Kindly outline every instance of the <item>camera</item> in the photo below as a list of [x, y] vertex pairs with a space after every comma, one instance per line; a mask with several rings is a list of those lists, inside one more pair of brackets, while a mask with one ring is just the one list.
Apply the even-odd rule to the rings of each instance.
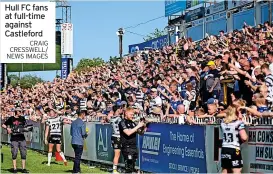
[[139, 135], [144, 135], [145, 132], [147, 127], [148, 127], [149, 123], [147, 121], [144, 117], [141, 117], [139, 121], [142, 122], [146, 123], [144, 125], [144, 126], [138, 129], [137, 132]]
[[18, 125], [20, 126], [16, 126], [12, 128], [12, 134], [14, 135], [23, 134], [25, 132], [31, 132], [33, 129], [33, 125], [24, 125], [26, 126]]

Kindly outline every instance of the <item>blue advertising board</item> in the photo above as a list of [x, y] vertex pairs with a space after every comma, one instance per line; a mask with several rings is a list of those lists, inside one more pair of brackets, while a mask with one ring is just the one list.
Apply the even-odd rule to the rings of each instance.
[[203, 7], [201, 7], [190, 11], [185, 14], [185, 20], [186, 22], [190, 22], [204, 17], [205, 15], [205, 8]]
[[222, 11], [226, 10], [226, 1], [222, 1], [224, 2], [220, 2], [215, 4], [208, 7], [206, 7], [205, 12], [205, 16], [211, 15]]
[[168, 44], [168, 36], [166, 35], [159, 37], [146, 42], [141, 43], [137, 44], [129, 45], [129, 53], [133, 53], [141, 50], [144, 50], [145, 47], [149, 47], [155, 49], [160, 49], [164, 47], [164, 46], [168, 46], [169, 42]]
[[64, 56], [61, 60], [62, 60], [61, 67], [61, 77], [62, 79], [66, 79], [68, 76], [71, 71], [72, 73], [73, 67], [73, 60], [72, 58], [68, 58]]
[[166, 17], [176, 13], [181, 12], [184, 10], [185, 10], [186, 6], [186, 1], [184, 0], [165, 0], [165, 15]]
[[68, 58], [62, 58], [61, 61], [62, 59], [61, 68], [61, 79], [66, 79], [67, 78], [69, 69], [68, 68]]
[[207, 173], [206, 163], [205, 142], [205, 127], [201, 126], [176, 125], [172, 124], [150, 124], [147, 131], [143, 136], [139, 136], [139, 149], [140, 153], [139, 157], [140, 163], [140, 169], [144, 171], [155, 173]]

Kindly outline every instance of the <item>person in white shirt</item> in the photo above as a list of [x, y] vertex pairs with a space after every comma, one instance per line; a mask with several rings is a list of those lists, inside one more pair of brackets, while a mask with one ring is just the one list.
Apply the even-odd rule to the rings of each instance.
[[259, 59], [256, 57], [252, 57], [251, 60], [251, 64], [253, 67], [251, 75], [252, 79], [256, 80], [255, 71], [255, 70], [260, 68], [261, 67], [259, 63]]
[[152, 98], [150, 102], [150, 106], [149, 109], [151, 113], [153, 109], [155, 107], [161, 107], [162, 105], [162, 100], [159, 95], [158, 96], [157, 90], [156, 88], [152, 88], [151, 91], [151, 96]]

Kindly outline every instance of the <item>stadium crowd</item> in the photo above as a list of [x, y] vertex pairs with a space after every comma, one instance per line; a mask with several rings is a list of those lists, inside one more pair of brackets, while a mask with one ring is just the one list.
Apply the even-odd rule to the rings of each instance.
[[[181, 38], [176, 44], [165, 47], [160, 50], [148, 49], [123, 58], [118, 62], [98, 67], [87, 68], [84, 72], [71, 72], [66, 80], [55, 78], [53, 82], [47, 82], [38, 84], [29, 89], [22, 89], [19, 84], [16, 88], [8, 86], [1, 96], [1, 117], [4, 119], [14, 114], [15, 110], [20, 111], [28, 119], [45, 122], [49, 109], [53, 109], [61, 115], [65, 115], [75, 119], [79, 110], [84, 110], [88, 113], [87, 121], [98, 121], [109, 114], [113, 113], [113, 107], [131, 107], [135, 109], [136, 115], [158, 121], [176, 123], [198, 123], [198, 118], [207, 119], [207, 123], [214, 123], [214, 118], [225, 118], [225, 109], [231, 105], [235, 106], [243, 119], [249, 116], [258, 117], [270, 117], [273, 101], [273, 27], [267, 23], [253, 27], [244, 24], [243, 29], [227, 33], [220, 31], [218, 36], [209, 36], [198, 42], [194, 42], [189, 38]], [[227, 86], [227, 102], [224, 101], [224, 82]]]

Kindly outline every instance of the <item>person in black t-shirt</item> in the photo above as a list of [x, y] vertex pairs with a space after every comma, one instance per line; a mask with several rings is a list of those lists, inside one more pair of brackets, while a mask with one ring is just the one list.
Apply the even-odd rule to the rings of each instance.
[[9, 135], [10, 133], [11, 135], [11, 139], [10, 137], [11, 145], [11, 150], [13, 162], [14, 173], [17, 173], [17, 169], [16, 160], [18, 152], [18, 148], [19, 148], [21, 156], [22, 162], [22, 166], [23, 170], [22, 173], [28, 173], [26, 169], [25, 168], [27, 151], [26, 147], [26, 143], [24, 134], [22, 130], [25, 126], [26, 125], [26, 121], [24, 117], [22, 115], [21, 117], [22, 113], [21, 109], [16, 109], [15, 112], [15, 116], [9, 117], [8, 120], [1, 126], [5, 129], [7, 129]]
[[120, 133], [121, 141], [122, 146], [121, 151], [125, 161], [125, 167], [126, 173], [130, 173], [134, 172], [135, 168], [135, 163], [138, 157], [137, 142], [136, 135], [139, 130], [140, 129], [144, 127], [144, 122], [142, 122], [142, 121], [137, 124], [131, 120], [133, 120], [134, 113], [134, 109], [132, 108], [127, 108], [125, 112], [125, 119], [122, 120], [119, 124]]

